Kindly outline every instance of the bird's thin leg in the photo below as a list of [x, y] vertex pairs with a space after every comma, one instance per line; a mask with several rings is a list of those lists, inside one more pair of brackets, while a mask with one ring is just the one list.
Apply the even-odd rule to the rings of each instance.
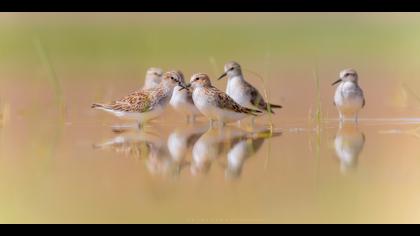
[[137, 121], [137, 127], [140, 131], [143, 127], [143, 124], [139, 121]]
[[211, 118], [210, 120], [210, 128], [213, 129], [214, 127], [214, 122]]
[[118, 133], [125, 131], [124, 130], [121, 125], [115, 125], [111, 127], [113, 132]]
[[254, 129], [255, 125], [255, 117], [252, 117], [251, 120], [251, 125], [252, 131]]
[[220, 120], [218, 120], [218, 131], [221, 133], [223, 133], [225, 128], [226, 124], [224, 121]]
[[187, 124], [190, 124], [190, 116], [188, 115], [186, 115], [186, 120]]
[[115, 125], [111, 127], [113, 132], [119, 133], [122, 132], [135, 128], [139, 127], [138, 126], [138, 123], [134, 125], [133, 124], [129, 124]]
[[237, 123], [237, 125], [240, 129], [241, 125], [241, 120], [238, 120]]
[[196, 117], [193, 113], [191, 116], [191, 123], [193, 123], [194, 124], [196, 120]]

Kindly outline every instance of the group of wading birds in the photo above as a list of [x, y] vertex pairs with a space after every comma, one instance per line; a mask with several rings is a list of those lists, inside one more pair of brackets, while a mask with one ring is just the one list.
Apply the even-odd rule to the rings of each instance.
[[[172, 106], [175, 110], [185, 114], [188, 120], [194, 121], [197, 115], [203, 115], [208, 118], [212, 128], [216, 122], [223, 126], [227, 123], [238, 121], [250, 116], [252, 117], [252, 126], [254, 126], [255, 117], [269, 113], [274, 114], [274, 109], [282, 108], [282, 106], [269, 103], [254, 86], [245, 80], [241, 67], [237, 62], [231, 61], [225, 64], [223, 74], [217, 79], [228, 78], [226, 93], [213, 86], [208, 75], [204, 73], [200, 73], [192, 75], [189, 83], [186, 83], [183, 73], [178, 70], [169, 71], [165, 73], [159, 68], [149, 68], [146, 75], [145, 84], [142, 88], [122, 98], [106, 104], [94, 103], [91, 108], [103, 110], [121, 118], [136, 120], [140, 128], [145, 123], [160, 116], [168, 105]], [[336, 90], [334, 98], [334, 104], [337, 108], [340, 116], [340, 121], [349, 120], [357, 121], [358, 113], [365, 105], [365, 101], [362, 89], [358, 86], [358, 73], [353, 69], [345, 69], [339, 73], [339, 79], [331, 85], [339, 84]]]
[[[252, 127], [254, 127], [254, 118], [269, 113], [274, 114], [274, 109], [278, 109], [282, 106], [269, 103], [254, 86], [245, 80], [240, 65], [236, 62], [230, 61], [224, 65], [224, 73], [217, 79], [228, 78], [226, 93], [213, 86], [208, 75], [202, 73], [194, 74], [188, 84], [181, 71], [169, 71], [165, 73], [159, 68], [151, 68], [147, 70], [144, 87], [118, 100], [105, 104], [93, 103], [92, 108], [103, 110], [121, 118], [137, 120], [139, 129], [147, 122], [160, 116], [168, 105], [187, 116], [187, 121], [193, 122], [198, 115], [203, 115], [210, 120], [210, 129], [189, 127], [175, 130], [169, 137], [165, 146], [161, 139], [148, 133], [120, 136], [94, 146], [100, 148], [112, 148], [116, 151], [138, 156], [143, 153], [148, 153], [148, 167], [151, 173], [173, 171], [177, 173], [185, 166], [185, 157], [188, 149], [192, 145], [192, 161], [190, 165], [192, 173], [207, 172], [212, 162], [220, 155], [222, 143], [229, 143], [227, 154], [226, 170], [229, 176], [239, 177], [244, 161], [259, 149], [266, 138], [279, 135], [272, 132], [266, 137], [263, 132], [246, 133], [240, 129], [229, 129], [228, 135], [213, 128], [216, 122], [222, 127], [227, 123], [239, 121], [247, 117], [252, 117]], [[340, 118], [340, 127], [335, 140], [336, 151], [341, 163], [341, 171], [355, 166], [359, 154], [363, 148], [365, 140], [364, 134], [358, 131], [356, 127], [358, 114], [365, 104], [363, 92], [359, 86], [357, 72], [353, 69], [346, 69], [340, 72], [339, 77], [332, 85], [339, 84], [335, 92], [334, 103], [338, 110]], [[145, 152], [142, 148], [149, 149]]]

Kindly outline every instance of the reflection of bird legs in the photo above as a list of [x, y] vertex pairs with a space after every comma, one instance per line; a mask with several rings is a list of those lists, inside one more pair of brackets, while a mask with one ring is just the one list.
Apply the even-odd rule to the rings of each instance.
[[111, 127], [113, 132], [117, 133], [121, 133], [129, 130], [136, 129], [141, 130], [142, 126], [141, 123], [137, 123], [137, 124], [118, 125], [115, 125]]
[[214, 127], [215, 120], [214, 122], [214, 120], [210, 120], [210, 128], [213, 129]]
[[187, 124], [195, 124], [196, 120], [196, 115], [188, 115], [186, 116], [187, 122]]
[[113, 132], [118, 133], [120, 133], [131, 130], [135, 130], [139, 131], [145, 128], [146, 123], [143, 123], [139, 121], [136, 121], [136, 123], [132, 124], [117, 125], [111, 126]]

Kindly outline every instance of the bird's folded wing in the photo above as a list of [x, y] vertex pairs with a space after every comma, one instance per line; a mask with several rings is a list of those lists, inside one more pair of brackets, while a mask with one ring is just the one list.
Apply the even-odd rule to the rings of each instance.
[[250, 114], [256, 113], [259, 112], [248, 108], [243, 107], [232, 99], [232, 98], [225, 93], [215, 88], [213, 88], [212, 91], [216, 97], [216, 101], [217, 101], [219, 107], [223, 109], [229, 110], [234, 112]]
[[263, 110], [268, 110], [268, 108], [267, 104], [264, 99], [261, 95], [258, 90], [253, 87], [249, 87], [249, 92], [251, 96], [251, 101], [250, 101], [252, 105], [253, 105], [257, 108]]
[[142, 91], [137, 91], [120, 99], [113, 102], [108, 106], [109, 108], [117, 111], [130, 112], [140, 112], [140, 113], [149, 111], [152, 107], [152, 105], [150, 97], [150, 92], [146, 90]]

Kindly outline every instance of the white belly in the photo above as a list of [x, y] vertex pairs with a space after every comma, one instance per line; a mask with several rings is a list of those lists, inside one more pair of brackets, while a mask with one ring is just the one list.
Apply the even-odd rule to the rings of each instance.
[[237, 77], [233, 77], [228, 80], [228, 82], [226, 92], [233, 100], [242, 106], [249, 108], [254, 108], [254, 106], [250, 103], [251, 99], [250, 95], [245, 93], [242, 88], [243, 88], [243, 82], [241, 78]]
[[246, 114], [240, 113], [235, 112], [224, 109], [217, 107], [216, 103], [213, 97], [210, 96], [204, 93], [204, 91], [202, 88], [198, 88], [194, 90], [193, 96], [194, 102], [199, 111], [207, 117], [212, 120], [216, 120], [224, 122], [231, 122], [240, 120], [246, 117]]
[[184, 90], [178, 91], [182, 88], [178, 86], [174, 89], [172, 97], [170, 101], [170, 104], [174, 109], [187, 115], [196, 115], [200, 114], [200, 112], [194, 104], [191, 104], [188, 97], [188, 93]]
[[148, 121], [156, 118], [162, 114], [164, 110], [162, 106], [157, 107], [151, 111], [142, 113], [136, 112], [128, 112], [109, 110], [111, 109], [97, 108], [106, 111], [122, 119], [133, 120], [135, 120], [139, 122], [146, 122]]
[[360, 89], [354, 83], [350, 82], [342, 82], [338, 87], [335, 93], [334, 100], [338, 110], [339, 110], [341, 115], [346, 116], [351, 116], [356, 115], [359, 110], [363, 107], [363, 102], [364, 100], [363, 95]]

